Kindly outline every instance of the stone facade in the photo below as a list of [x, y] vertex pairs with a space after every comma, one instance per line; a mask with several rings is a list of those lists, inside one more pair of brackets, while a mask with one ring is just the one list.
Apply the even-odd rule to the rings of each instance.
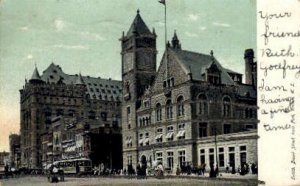
[[52, 145], [51, 135], [45, 140], [43, 145], [41, 136], [48, 133], [51, 128], [52, 119], [59, 116], [70, 117], [87, 125], [112, 128], [115, 127], [120, 128], [121, 118], [121, 99], [122, 87], [121, 82], [109, 79], [96, 78], [88, 76], [74, 75], [70, 75], [66, 74], [62, 71], [61, 67], [52, 63], [43, 73], [41, 77], [36, 67], [30, 80], [25, 82], [25, 86], [20, 90], [21, 118], [20, 128], [21, 142], [21, 160], [22, 166], [30, 168], [41, 168], [43, 156], [42, 146]]
[[[256, 73], [253, 50], [249, 49], [245, 51], [246, 77], [246, 84], [242, 83], [242, 74], [223, 67], [211, 51], [210, 55], [183, 50], [175, 32], [171, 44], [168, 43], [157, 72], [155, 67], [156, 63], [156, 35], [154, 29], [151, 33], [138, 12], [127, 34], [121, 37], [122, 53], [122, 70], [123, 92], [122, 117], [123, 151], [123, 164], [125, 168], [131, 163], [135, 168], [138, 162], [150, 166], [155, 162], [159, 161], [173, 173], [177, 166], [191, 164], [198, 166], [205, 162], [209, 167], [217, 161], [221, 170], [229, 163], [236, 168], [244, 163], [257, 162], [257, 149], [256, 83], [254, 82]], [[228, 162], [233, 159], [234, 163]]]

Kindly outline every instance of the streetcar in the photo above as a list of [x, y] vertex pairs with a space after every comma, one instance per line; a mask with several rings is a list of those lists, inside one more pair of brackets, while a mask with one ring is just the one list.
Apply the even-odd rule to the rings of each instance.
[[84, 158], [80, 158], [82, 159], [76, 159], [62, 160], [53, 162], [53, 165], [58, 167], [60, 169], [66, 174], [88, 174], [92, 173], [92, 162], [90, 159]]

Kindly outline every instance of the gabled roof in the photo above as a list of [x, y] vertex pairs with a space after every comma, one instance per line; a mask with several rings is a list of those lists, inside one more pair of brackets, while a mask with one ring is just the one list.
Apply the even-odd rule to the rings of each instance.
[[215, 63], [221, 72], [221, 82], [222, 84], [233, 85], [235, 84], [231, 77], [228, 74], [228, 70], [222, 67], [220, 63], [218, 62], [216, 58], [210, 55], [202, 54], [184, 50], [174, 50], [170, 48], [168, 48], [169, 53], [174, 56], [187, 74], [191, 73], [193, 79], [196, 80], [200, 80], [205, 81], [203, 74], [207, 71], [205, 70], [210, 67], [213, 62], [215, 62]]
[[83, 79], [81, 75], [81, 73], [79, 73], [78, 77], [75, 83], [74, 84], [80, 85], [84, 85], [84, 83]]
[[104, 79], [99, 77], [81, 76], [81, 74], [77, 75], [78, 74], [72, 75], [66, 74], [62, 71], [61, 67], [52, 63], [43, 73], [41, 77], [41, 79], [48, 83], [56, 83], [60, 82], [68, 85], [77, 84], [81, 84], [83, 83], [86, 87], [86, 94], [92, 99], [102, 100], [113, 101], [117, 101], [117, 100], [121, 101], [122, 93], [122, 82], [120, 81], [108, 79]]
[[135, 33], [139, 35], [145, 35], [152, 34], [143, 20], [139, 13], [139, 9], [137, 12], [137, 14], [131, 25], [129, 30], [128, 31], [126, 36], [129, 37], [133, 36]]

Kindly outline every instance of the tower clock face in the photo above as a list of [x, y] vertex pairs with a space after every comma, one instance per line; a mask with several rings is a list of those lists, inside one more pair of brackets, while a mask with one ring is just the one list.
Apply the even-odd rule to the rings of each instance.
[[124, 73], [125, 73], [133, 69], [133, 53], [126, 53], [125, 55], [124, 53], [123, 60], [123, 65]]

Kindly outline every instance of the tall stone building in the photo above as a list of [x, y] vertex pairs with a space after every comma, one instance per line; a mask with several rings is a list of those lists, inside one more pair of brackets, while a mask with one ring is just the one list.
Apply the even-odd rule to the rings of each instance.
[[96, 78], [88, 76], [81, 76], [81, 74], [71, 75], [66, 74], [62, 71], [61, 67], [52, 63], [43, 73], [41, 77], [36, 67], [30, 80], [25, 82], [25, 86], [20, 90], [21, 118], [21, 127], [20, 131], [21, 139], [21, 160], [22, 166], [32, 168], [42, 168], [42, 146], [41, 135], [47, 133], [51, 127], [51, 121], [54, 117], [61, 116], [65, 116], [73, 118], [77, 121], [81, 122], [85, 125], [93, 125], [111, 127], [114, 125], [120, 127], [121, 109], [121, 100], [122, 86], [121, 82], [109, 79]]
[[154, 161], [163, 163], [164, 167], [173, 172], [177, 166], [192, 164], [196, 166], [204, 163], [210, 166], [217, 163], [222, 170], [228, 165], [236, 168], [246, 163], [257, 162], [257, 119], [256, 112], [257, 108], [256, 101], [256, 64], [254, 60], [254, 53], [252, 49], [246, 49], [244, 56], [244, 63], [246, 67], [246, 83], [242, 82], [242, 74], [223, 67], [211, 51], [209, 55], [183, 50], [180, 42], [175, 32], [171, 42], [168, 43], [157, 71], [156, 70], [156, 35], [154, 29], [151, 33], [138, 11], [136, 16], [127, 33], [123, 33], [121, 40], [123, 96], [122, 111], [123, 167], [132, 164], [134, 168], [139, 162], [151, 166]]

